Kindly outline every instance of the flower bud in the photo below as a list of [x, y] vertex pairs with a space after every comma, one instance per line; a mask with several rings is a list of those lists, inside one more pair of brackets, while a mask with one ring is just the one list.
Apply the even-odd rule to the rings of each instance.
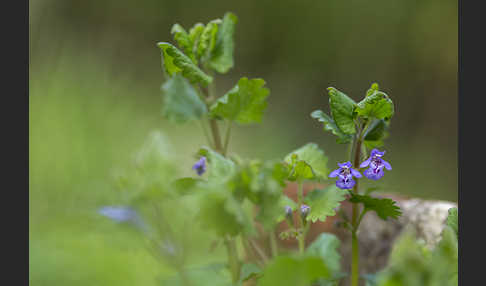
[[302, 219], [305, 225], [306, 218], [309, 213], [311, 208], [308, 206], [304, 204], [302, 206], [301, 204], [300, 210]]
[[293, 212], [291, 207], [289, 206], [285, 206], [285, 217], [287, 221], [287, 223], [291, 226], [293, 226]]

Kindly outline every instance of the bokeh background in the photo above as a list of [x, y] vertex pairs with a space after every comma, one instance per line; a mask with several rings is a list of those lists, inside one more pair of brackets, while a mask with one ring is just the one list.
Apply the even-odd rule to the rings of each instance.
[[396, 111], [385, 148], [393, 169], [380, 184], [384, 190], [421, 198], [457, 201], [457, 87], [458, 35], [457, 0], [374, 0], [370, 1], [304, 0], [190, 1], [30, 0], [29, 166], [30, 204], [30, 280], [32, 285], [159, 285], [154, 277], [165, 271], [139, 244], [139, 237], [89, 215], [96, 207], [116, 201], [118, 195], [113, 189], [111, 179], [113, 172], [131, 162], [134, 153], [154, 130], [159, 130], [168, 136], [180, 164], [190, 170], [194, 152], [204, 143], [202, 133], [197, 124], [176, 126], [165, 121], [161, 116], [162, 99], [159, 88], [163, 81], [158, 41], [173, 41], [169, 31], [174, 23], [179, 23], [187, 29], [197, 22], [206, 23], [232, 10], [238, 17], [235, 39], [235, 67], [228, 74], [216, 77], [216, 91], [221, 94], [230, 89], [241, 76], [264, 78], [270, 91], [269, 105], [262, 124], [234, 128], [231, 149], [245, 157], [269, 159], [279, 158], [310, 141], [318, 143], [328, 156], [330, 167], [346, 157], [346, 146], [336, 144], [333, 135], [322, 132], [322, 125], [308, 115], [315, 109], [329, 110], [326, 88], [332, 85], [356, 100], [361, 99], [373, 81], [394, 100]]

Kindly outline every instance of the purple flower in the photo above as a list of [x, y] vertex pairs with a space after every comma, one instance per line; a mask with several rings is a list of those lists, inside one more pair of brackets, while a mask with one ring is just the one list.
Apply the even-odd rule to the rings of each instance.
[[115, 221], [119, 223], [126, 222], [134, 225], [139, 228], [143, 231], [148, 231], [148, 227], [138, 213], [133, 209], [129, 207], [123, 206], [104, 206], [98, 210], [98, 213]]
[[202, 156], [193, 166], [192, 168], [194, 171], [195, 169], [197, 173], [200, 177], [206, 170], [206, 161], [207, 161], [206, 157]]
[[132, 221], [136, 219], [138, 216], [135, 210], [132, 209], [127, 207], [106, 206], [101, 208], [98, 212], [103, 215], [115, 221], [120, 222]]
[[310, 207], [304, 204], [303, 203], [300, 208], [302, 219], [305, 219], [307, 215], [308, 215], [310, 211]]
[[355, 180], [353, 180], [353, 176], [357, 178], [361, 178], [362, 176], [358, 171], [350, 167], [353, 165], [348, 161], [349, 162], [342, 163], [338, 163], [339, 168], [335, 170], [330, 173], [329, 177], [336, 177], [340, 178], [336, 181], [336, 186], [342, 189], [352, 189], [355, 184], [356, 184]]
[[371, 152], [370, 156], [368, 159], [361, 163], [360, 168], [364, 168], [369, 166], [369, 168], [368, 169], [364, 171], [364, 175], [369, 179], [373, 180], [377, 180], [384, 176], [384, 167], [388, 170], [392, 170], [392, 168], [390, 164], [381, 158], [385, 153], [385, 151], [381, 152], [377, 149], [373, 149]]

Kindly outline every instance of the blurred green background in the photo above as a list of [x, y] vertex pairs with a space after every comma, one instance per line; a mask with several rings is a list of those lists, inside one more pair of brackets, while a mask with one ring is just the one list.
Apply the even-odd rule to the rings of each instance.
[[308, 115], [315, 109], [329, 110], [325, 88], [332, 85], [358, 101], [375, 81], [395, 102], [395, 114], [385, 148], [393, 169], [380, 184], [384, 190], [421, 198], [457, 201], [457, 1], [448, 0], [288, 1], [253, 0], [249, 1], [187, 1], [39, 0], [30, 2], [29, 167], [30, 201], [30, 279], [32, 285], [158, 285], [156, 277], [167, 270], [145, 252], [138, 236], [93, 215], [98, 206], [116, 203], [120, 196], [112, 186], [112, 177], [117, 169], [128, 165], [151, 131], [158, 130], [167, 135], [174, 148], [174, 154], [189, 175], [194, 153], [204, 141], [198, 124], [175, 126], [165, 121], [160, 115], [162, 99], [160, 93], [162, 78], [160, 53], [155, 44], [159, 41], [172, 41], [171, 25], [178, 22], [187, 29], [197, 22], [206, 23], [232, 10], [238, 17], [235, 39], [235, 67], [228, 74], [216, 77], [216, 89], [219, 95], [230, 89], [241, 76], [264, 78], [270, 91], [269, 104], [262, 125], [234, 128], [230, 149], [246, 157], [267, 159], [278, 158], [310, 141], [317, 142], [330, 158], [330, 166], [345, 160], [346, 146], [336, 144], [333, 135], [322, 132], [322, 125]]

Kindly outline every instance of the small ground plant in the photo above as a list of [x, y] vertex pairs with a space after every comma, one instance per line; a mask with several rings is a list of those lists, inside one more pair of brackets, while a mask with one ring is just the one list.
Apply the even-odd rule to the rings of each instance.
[[[126, 194], [125, 207], [103, 207], [100, 213], [117, 221], [131, 223], [143, 232], [153, 255], [171, 266], [179, 275], [164, 280], [163, 285], [290, 285], [337, 285], [342, 278], [349, 275], [352, 286], [357, 286], [360, 279], [371, 285], [444, 285], [455, 279], [432, 270], [438, 260], [442, 261], [445, 269], [457, 259], [457, 219], [455, 223], [456, 232], [447, 229], [444, 240], [433, 253], [407, 237], [398, 242], [395, 253], [409, 247], [416, 252], [393, 256], [391, 267], [378, 275], [360, 275], [359, 266], [358, 230], [363, 217], [373, 211], [384, 220], [397, 218], [402, 214], [392, 199], [370, 196], [374, 188], [360, 189], [359, 180], [380, 181], [392, 168], [382, 148], [394, 113], [394, 105], [390, 97], [374, 82], [360, 102], [356, 102], [338, 89], [328, 87], [330, 114], [317, 109], [310, 116], [323, 123], [324, 130], [336, 135], [338, 144], [349, 144], [349, 157], [343, 159], [335, 170], [328, 169], [328, 158], [316, 143], [308, 143], [282, 158], [268, 161], [243, 158], [229, 151], [232, 127], [260, 123], [267, 105], [267, 98], [270, 92], [263, 79], [242, 77], [232, 88], [223, 94], [216, 94], [215, 77], [228, 72], [233, 67], [234, 35], [237, 18], [233, 13], [226, 13], [223, 18], [196, 24], [188, 30], [176, 23], [171, 29], [176, 45], [166, 42], [159, 42], [165, 80], [162, 89], [164, 103], [162, 113], [167, 120], [177, 124], [197, 122], [207, 143], [194, 153], [193, 176], [179, 177], [179, 165], [167, 150], [164, 136], [156, 133], [138, 155], [134, 167], [118, 179], [117, 184]], [[343, 226], [350, 231], [352, 238], [352, 262], [349, 273], [341, 269], [338, 238], [330, 233], [323, 233], [306, 248], [305, 239], [311, 224], [335, 215], [341, 203], [346, 200], [352, 204], [352, 218], [343, 217]], [[215, 247], [224, 246], [227, 261], [222, 264], [210, 264], [198, 269], [190, 268], [189, 253], [195, 246], [188, 243], [188, 237], [196, 235], [191, 229], [195, 223], [210, 231], [215, 240]], [[420, 266], [431, 284], [413, 284], [426, 281], [406, 273], [413, 265], [413, 259], [427, 257]], [[278, 239], [294, 239], [298, 241], [298, 252], [279, 248]], [[336, 180], [328, 186], [312, 190], [304, 196], [303, 185], [308, 182], [322, 182]], [[282, 192], [290, 181], [298, 184], [297, 201], [292, 200]], [[267, 241], [272, 252], [269, 256], [257, 241]], [[288, 229], [276, 234], [277, 225], [287, 221]], [[179, 214], [193, 214], [184, 221], [177, 220]], [[443, 284], [432, 284], [433, 279], [444, 279]]]

